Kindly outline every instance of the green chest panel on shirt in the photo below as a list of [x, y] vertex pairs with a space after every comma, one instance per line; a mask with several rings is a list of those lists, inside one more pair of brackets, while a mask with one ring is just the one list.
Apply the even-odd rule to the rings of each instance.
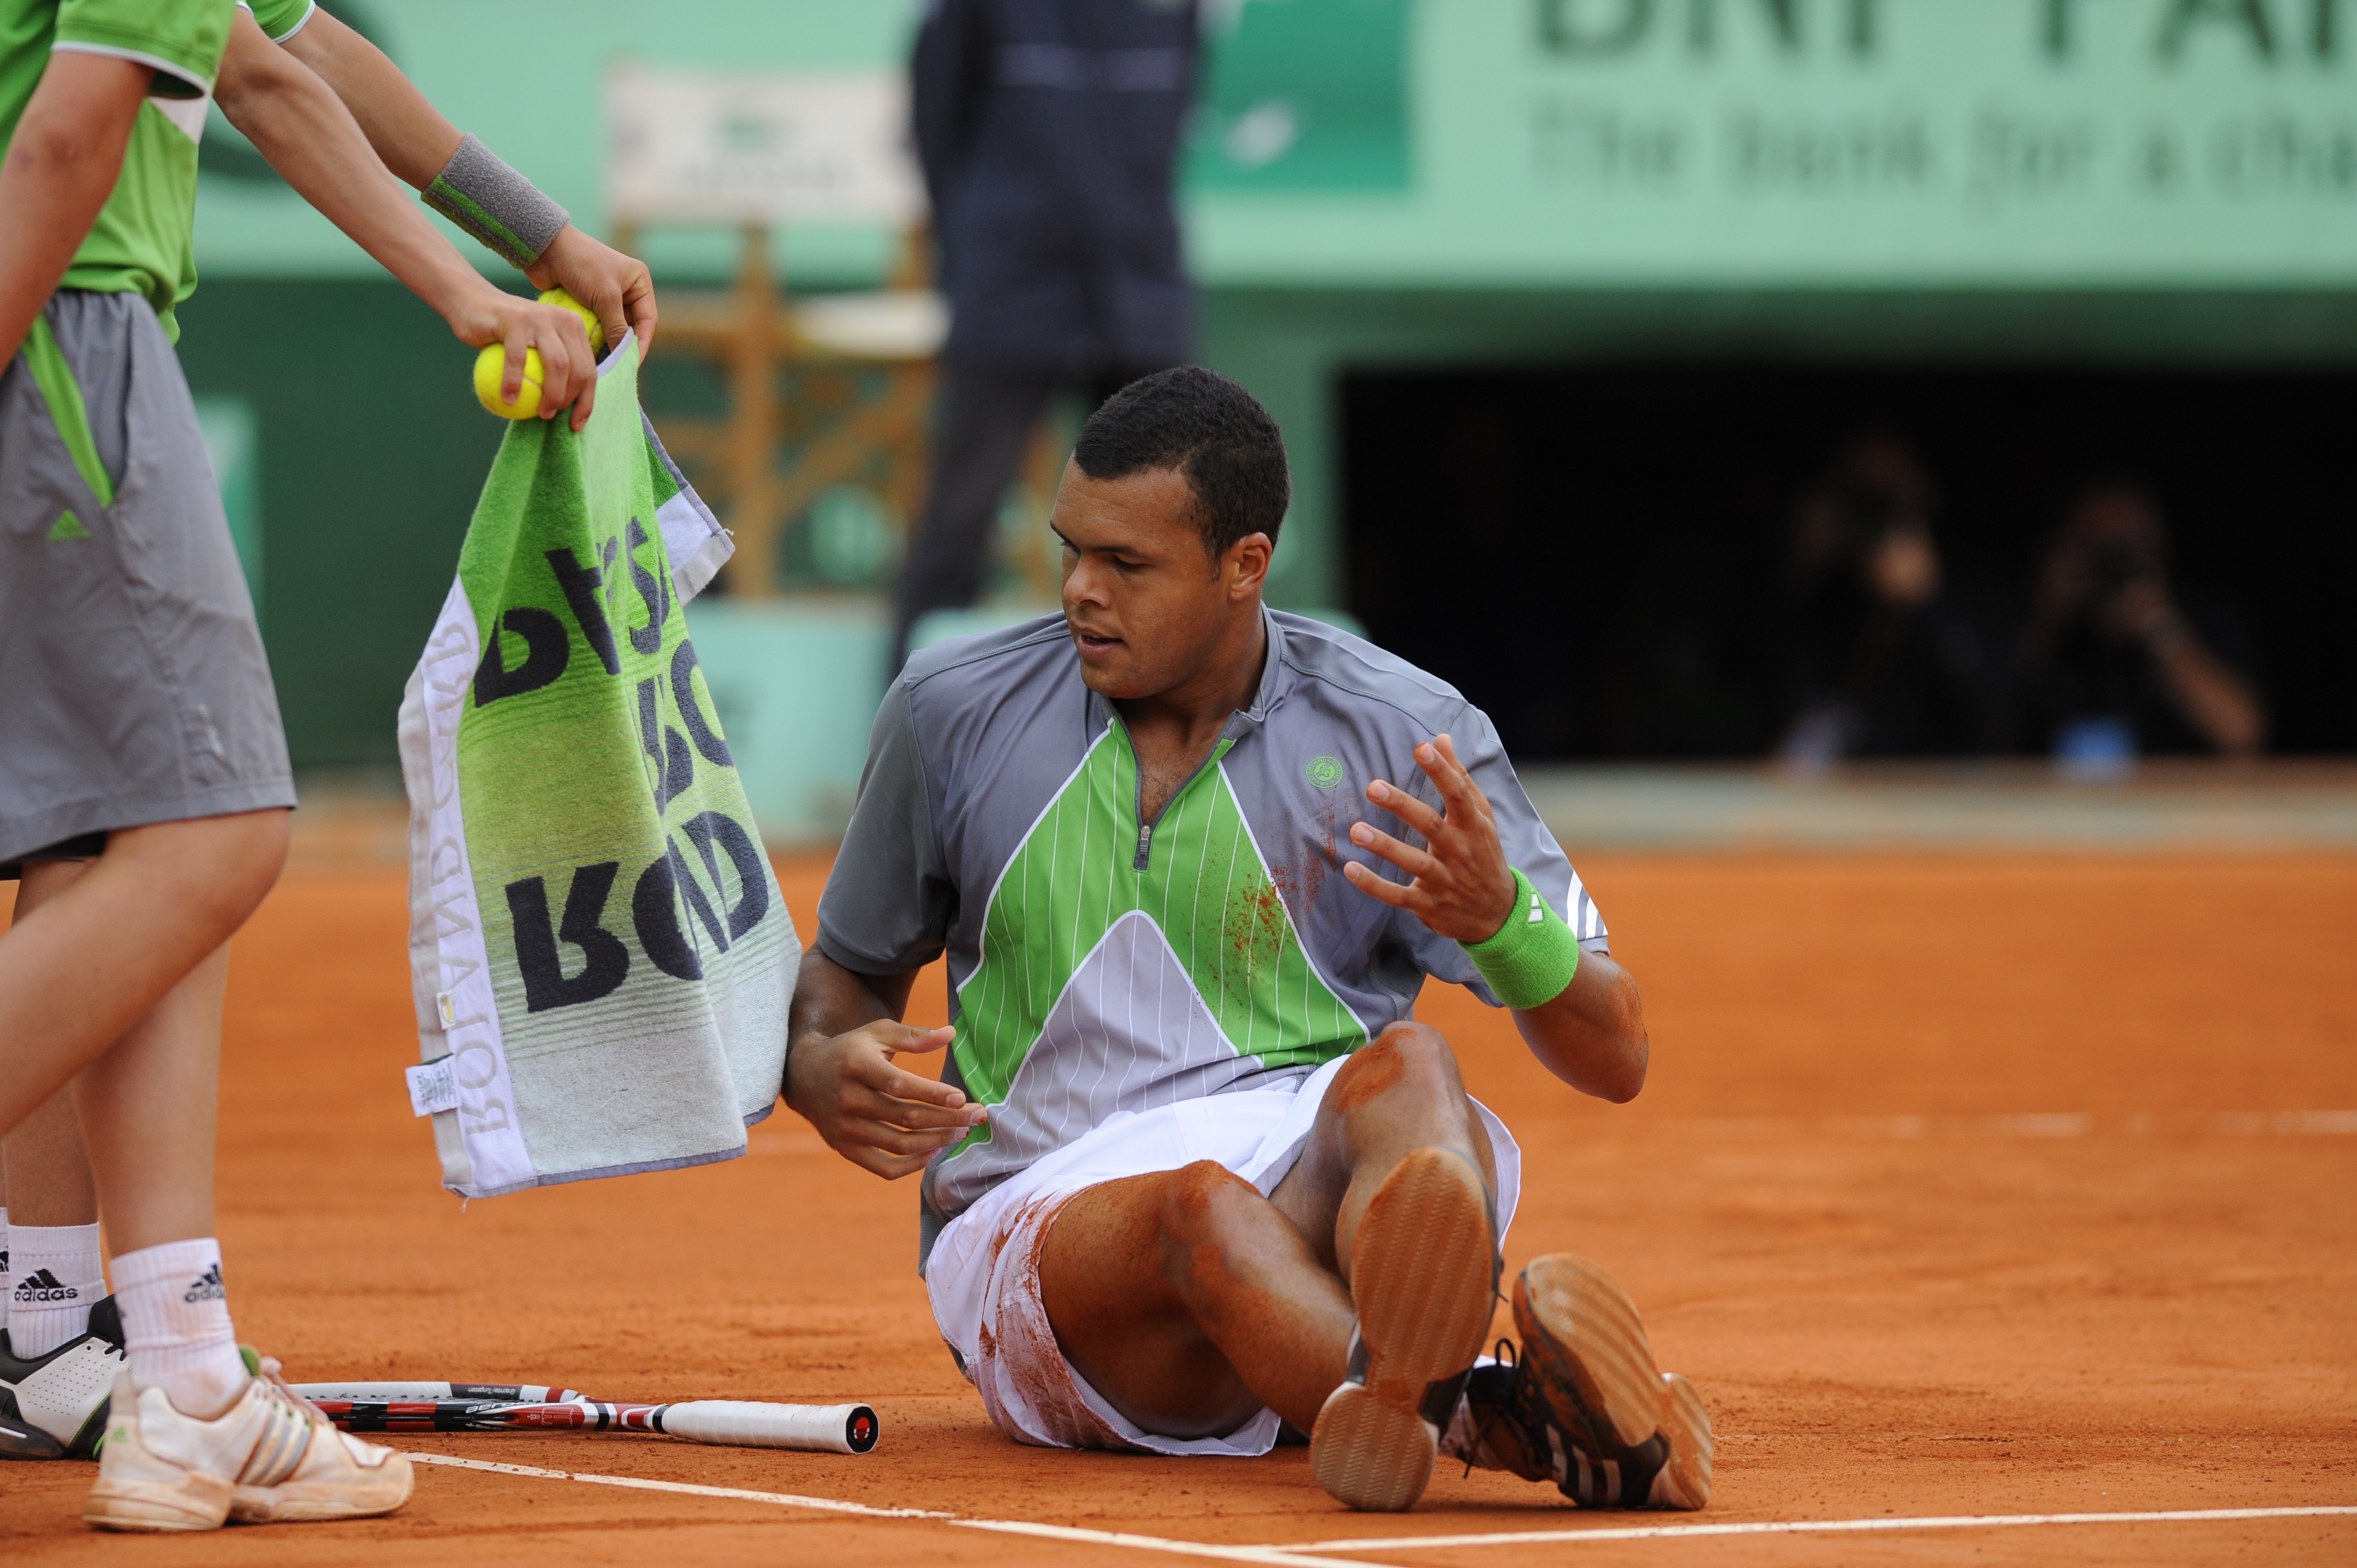
[[[957, 1058], [971, 1095], [999, 1104], [1061, 998], [1116, 923], [1138, 914], [1155, 925], [1211, 1019], [1235, 1051], [1269, 1068], [1323, 1063], [1364, 1043], [1364, 1026], [1316, 972], [1219, 762], [1234, 742], [1224, 739], [1197, 775], [1173, 797], [1149, 832], [1139, 820], [1138, 768], [1133, 746], [1117, 721], [1101, 737], [1013, 855], [990, 897], [981, 945], [982, 962], [961, 988]], [[1143, 996], [1135, 1001], [1135, 1039], [1124, 1043], [1144, 1057], [1157, 1054], [1161, 1011], [1182, 1004]]]

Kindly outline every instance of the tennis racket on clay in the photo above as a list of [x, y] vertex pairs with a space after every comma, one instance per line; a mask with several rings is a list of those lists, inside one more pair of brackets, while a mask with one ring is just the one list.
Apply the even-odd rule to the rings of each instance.
[[877, 1414], [865, 1403], [822, 1406], [713, 1400], [657, 1403], [593, 1401], [573, 1390], [547, 1386], [425, 1382], [344, 1382], [294, 1384], [294, 1391], [318, 1407], [338, 1428], [355, 1433], [607, 1431], [651, 1433], [708, 1444], [864, 1455], [874, 1450], [881, 1433]]

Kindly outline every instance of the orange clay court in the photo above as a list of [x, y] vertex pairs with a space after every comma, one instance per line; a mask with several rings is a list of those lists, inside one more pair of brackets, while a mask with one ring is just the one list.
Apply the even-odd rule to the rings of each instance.
[[[1546, 1487], [1446, 1465], [1412, 1514], [1354, 1516], [1313, 1484], [1305, 1448], [1248, 1461], [1018, 1449], [995, 1431], [940, 1344], [915, 1270], [915, 1195], [835, 1159], [790, 1112], [754, 1130], [750, 1157], [713, 1167], [535, 1191], [463, 1208], [437, 1187], [427, 1128], [410, 1117], [400, 1069], [417, 1058], [404, 961], [404, 885], [399, 866], [318, 845], [317, 829], [235, 954], [221, 1122], [221, 1219], [242, 1331], [285, 1359], [293, 1379], [448, 1377], [569, 1383], [601, 1397], [872, 1402], [885, 1435], [867, 1458], [693, 1446], [658, 1438], [566, 1434], [398, 1436], [400, 1447], [478, 1466], [421, 1466], [414, 1500], [390, 1520], [144, 1541], [99, 1537], [78, 1521], [89, 1466], [17, 1464], [0, 1474], [0, 1553], [12, 1562], [754, 1563], [1354, 1563], [1440, 1567], [1921, 1562], [2351, 1563], [2357, 1541], [2357, 856], [1577, 855], [1645, 991], [1655, 1048], [1651, 1086], [1626, 1109], [1583, 1101], [1534, 1065], [1505, 1022], [1451, 988], [1428, 988], [1421, 1012], [1456, 1043], [1471, 1089], [1510, 1120], [1529, 1162], [1508, 1262], [1568, 1249], [1605, 1261], [1643, 1305], [1662, 1363], [1698, 1380], [1717, 1422], [1717, 1489], [1704, 1515], [1581, 1514]], [[1776, 1532], [1729, 1525], [2219, 1509], [2319, 1510], [2248, 1518]], [[826, 864], [814, 856], [779, 865], [806, 940]], [[913, 1021], [945, 1018], [938, 964]]]

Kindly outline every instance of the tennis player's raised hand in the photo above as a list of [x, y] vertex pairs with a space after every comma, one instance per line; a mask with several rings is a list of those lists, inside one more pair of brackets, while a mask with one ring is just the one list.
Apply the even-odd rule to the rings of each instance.
[[1426, 842], [1420, 850], [1361, 821], [1350, 828], [1351, 842], [1407, 872], [1415, 880], [1404, 886], [1387, 880], [1357, 862], [1346, 862], [1343, 874], [1353, 886], [1383, 903], [1413, 912], [1438, 935], [1463, 942], [1480, 942], [1496, 935], [1514, 910], [1516, 889], [1488, 802], [1457, 756], [1450, 737], [1445, 734], [1415, 748], [1415, 760], [1438, 789], [1446, 814], [1383, 779], [1372, 781], [1365, 793], [1370, 802], [1398, 818]]
[[810, 1121], [828, 1145], [851, 1162], [890, 1180], [920, 1171], [934, 1153], [955, 1143], [986, 1118], [986, 1106], [970, 1102], [961, 1090], [894, 1065], [897, 1055], [941, 1050], [956, 1037], [953, 1027], [928, 1029], [879, 1018], [832, 1036], [798, 1036], [790, 1054], [783, 1095], [791, 1108]]

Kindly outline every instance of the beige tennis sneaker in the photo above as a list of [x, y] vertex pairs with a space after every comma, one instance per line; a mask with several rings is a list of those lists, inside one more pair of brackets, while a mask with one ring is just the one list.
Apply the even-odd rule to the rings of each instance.
[[399, 1508], [413, 1489], [413, 1466], [404, 1455], [337, 1432], [321, 1412], [271, 1375], [254, 1377], [231, 1409], [211, 1421], [193, 1419], [179, 1412], [158, 1388], [134, 1391], [127, 1370], [116, 1378], [98, 1477], [85, 1503], [84, 1521], [102, 1529], [129, 1531], [201, 1530], [226, 1523], [341, 1520], [383, 1514]]
[[1421, 1497], [1432, 1475], [1442, 1429], [1448, 1423], [1490, 1326], [1500, 1264], [1490, 1200], [1480, 1171], [1450, 1150], [1427, 1146], [1411, 1151], [1386, 1175], [1368, 1206], [1353, 1241], [1351, 1283], [1358, 1318], [1346, 1380], [1325, 1401], [1311, 1434], [1311, 1474], [1330, 1495], [1355, 1509], [1405, 1511]]

